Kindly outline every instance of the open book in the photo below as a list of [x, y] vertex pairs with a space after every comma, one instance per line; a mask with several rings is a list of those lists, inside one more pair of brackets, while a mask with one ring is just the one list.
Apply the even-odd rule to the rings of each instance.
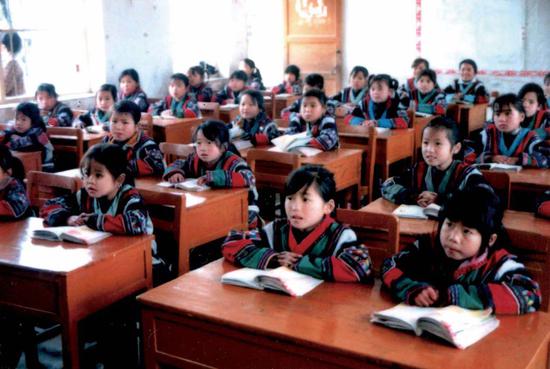
[[401, 218], [428, 219], [430, 217], [437, 217], [439, 213], [441, 206], [433, 203], [424, 208], [417, 205], [408, 205], [402, 204], [392, 212], [394, 214]]
[[309, 136], [307, 131], [305, 131], [300, 133], [291, 135], [286, 134], [275, 138], [271, 141], [275, 147], [270, 149], [270, 151], [289, 152], [296, 151], [300, 153], [305, 156], [314, 156], [323, 151], [321, 150], [307, 146], [311, 140], [311, 136]]
[[208, 190], [210, 189], [210, 187], [206, 185], [197, 183], [197, 178], [186, 178], [183, 182], [173, 183], [166, 181], [165, 181], [158, 183], [159, 186], [164, 187], [169, 187], [176, 188], [184, 190], [198, 192]]
[[499, 320], [494, 317], [491, 313], [491, 309], [481, 310], [470, 310], [454, 305], [441, 308], [431, 308], [412, 306], [402, 303], [394, 307], [381, 311], [373, 313], [371, 317], [371, 322], [382, 324], [391, 328], [414, 331], [416, 335], [420, 335], [425, 331], [441, 338], [447, 341], [460, 349], [464, 349], [483, 338], [499, 326]]
[[248, 268], [243, 268], [224, 274], [221, 279], [221, 283], [231, 284], [239, 286], [263, 290], [264, 289], [269, 289], [283, 292], [293, 296], [302, 296], [323, 282], [323, 281], [310, 276], [296, 272], [282, 266], [275, 269], [269, 270], [263, 270]]
[[64, 226], [60, 227], [52, 227], [33, 230], [32, 237], [33, 238], [43, 239], [53, 241], [66, 241], [84, 244], [92, 244], [100, 241], [112, 235], [111, 233], [94, 230], [86, 226], [80, 226], [76, 227], [72, 226]]
[[505, 164], [501, 163], [483, 163], [481, 164], [474, 164], [474, 166], [481, 170], [485, 170], [506, 171], [513, 171], [518, 172], [522, 170], [522, 166], [518, 165]]

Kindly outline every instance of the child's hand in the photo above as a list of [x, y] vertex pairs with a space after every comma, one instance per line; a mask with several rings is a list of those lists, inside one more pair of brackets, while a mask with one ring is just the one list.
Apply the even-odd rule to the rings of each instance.
[[86, 222], [91, 215], [93, 215], [94, 214], [81, 213], [80, 215], [76, 216], [72, 216], [68, 218], [67, 223], [70, 226], [78, 226], [85, 225]]
[[197, 179], [197, 184], [199, 185], [203, 185], [207, 183], [207, 178], [206, 176], [202, 176]]
[[418, 196], [417, 200], [417, 204], [422, 207], [425, 207], [436, 201], [437, 197], [437, 193], [428, 191], [424, 191]]
[[455, 93], [453, 99], [458, 101], [462, 100], [463, 96], [463, 94], [461, 93]]
[[296, 253], [290, 252], [282, 252], [277, 255], [277, 259], [280, 265], [283, 266], [290, 268], [293, 268], [296, 263], [301, 259], [302, 255]]
[[519, 159], [519, 158], [505, 156], [503, 155], [496, 155], [492, 157], [492, 161], [495, 163], [506, 164], [513, 165], [518, 163]]
[[363, 126], [370, 127], [376, 127], [376, 121], [374, 120], [367, 120], [363, 122]]
[[168, 178], [168, 181], [171, 183], [179, 183], [184, 181], [184, 176], [182, 174], [178, 173], [176, 173]]
[[171, 110], [169, 109], [162, 111], [160, 115], [162, 116], [160, 117], [172, 118], [173, 116], [173, 114]]
[[226, 102], [226, 104], [234, 104], [234, 101], [236, 100], [232, 99], [228, 99], [224, 102]]
[[415, 298], [414, 303], [418, 306], [427, 307], [431, 306], [438, 300], [439, 296], [439, 292], [435, 289], [433, 287], [429, 286], [420, 292]]

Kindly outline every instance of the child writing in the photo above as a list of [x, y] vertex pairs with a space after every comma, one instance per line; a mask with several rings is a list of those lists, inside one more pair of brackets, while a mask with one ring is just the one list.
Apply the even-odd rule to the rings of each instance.
[[75, 193], [47, 200], [40, 211], [40, 215], [47, 226], [77, 226], [86, 225], [92, 229], [119, 234], [136, 235], [153, 233], [153, 226], [146, 207], [139, 193], [131, 184], [133, 180], [125, 171], [128, 165], [126, 155], [119, 146], [108, 144], [98, 144], [91, 147], [81, 161], [80, 166], [84, 187]]
[[482, 82], [477, 79], [476, 76], [478, 69], [477, 64], [471, 59], [464, 59], [459, 63], [460, 79], [455, 79], [453, 83], [446, 87], [444, 91], [448, 103], [455, 102], [464, 102], [474, 104], [488, 103], [489, 97]]
[[[411, 94], [416, 88], [416, 82], [419, 77], [420, 73], [424, 70], [429, 69], [429, 64], [428, 60], [419, 57], [414, 60], [411, 66], [413, 72], [413, 76], [405, 81], [407, 82], [398, 88], [397, 94], [401, 100], [409, 98]], [[407, 108], [409, 105], [407, 101], [405, 105]]]
[[245, 90], [246, 84], [248, 78], [245, 72], [239, 70], [233, 72], [230, 76], [228, 84], [220, 91], [216, 95], [215, 101], [221, 105], [232, 104], [239, 104], [240, 93]]
[[279, 136], [279, 132], [275, 123], [271, 121], [265, 112], [264, 105], [264, 100], [262, 94], [256, 90], [246, 90], [241, 95], [239, 108], [240, 114], [230, 125], [230, 135], [232, 139], [237, 138], [245, 140], [250, 140], [254, 146], [264, 145], [268, 145], [274, 137]]
[[401, 105], [405, 108], [409, 107], [412, 100], [414, 102], [415, 112], [417, 112], [434, 115], [444, 115], [446, 111], [446, 103], [445, 96], [437, 87], [437, 77], [435, 71], [429, 69], [425, 69], [419, 73], [416, 82], [416, 88], [410, 92], [410, 95], [405, 99], [401, 99]]
[[111, 118], [111, 130], [108, 137], [107, 135], [102, 142], [115, 144], [121, 147], [127, 153], [128, 167], [128, 173], [135, 178], [151, 175], [156, 176], [160, 176], [164, 173], [165, 166], [162, 153], [154, 140], [145, 135], [143, 131], [139, 129], [138, 125], [141, 115], [139, 107], [133, 102], [127, 100], [123, 100], [115, 104], [113, 114]]
[[53, 84], [43, 83], [38, 86], [35, 95], [36, 100], [40, 109], [40, 114], [44, 123], [48, 126], [71, 127], [73, 120], [73, 114], [71, 109], [66, 105], [58, 101], [58, 95]]
[[119, 82], [119, 94], [118, 99], [119, 101], [126, 100], [132, 101], [134, 103], [138, 106], [141, 112], [147, 112], [149, 105], [146, 94], [141, 88], [140, 84], [140, 80], [138, 72], [134, 69], [126, 69], [121, 72], [118, 80]]
[[7, 220], [18, 219], [31, 214], [30, 206], [30, 202], [28, 198], [24, 182], [25, 176], [25, 171], [23, 165], [19, 159], [13, 156], [9, 149], [3, 145], [0, 148], [0, 220]]
[[525, 111], [522, 101], [514, 94], [504, 94], [495, 99], [493, 106], [493, 123], [488, 124], [485, 129], [481, 132], [481, 138], [483, 147], [483, 151], [478, 160], [483, 163], [488, 162], [544, 168], [548, 168], [550, 161], [550, 151], [541, 137], [534, 131], [521, 127], [521, 123], [525, 118]]
[[183, 73], [176, 73], [171, 76], [169, 87], [169, 95], [153, 106], [153, 115], [159, 115], [165, 118], [195, 118], [200, 116], [199, 108], [196, 100], [188, 93], [189, 79]]
[[324, 93], [318, 89], [312, 89], [303, 94], [300, 114], [292, 114], [290, 120], [289, 126], [285, 134], [291, 135], [306, 131], [308, 132], [308, 136], [302, 146], [312, 147], [324, 151], [334, 150], [338, 147], [339, 141], [335, 119], [327, 113], [326, 103], [327, 99]]
[[347, 111], [352, 111], [365, 97], [368, 92], [368, 76], [369, 76], [367, 68], [360, 66], [356, 66], [351, 70], [349, 78], [350, 86], [345, 88], [331, 98], [331, 100], [336, 101], [341, 105], [344, 105]]
[[248, 58], [244, 58], [246, 59], [241, 60], [239, 64], [239, 70], [246, 72], [248, 82], [251, 89], [260, 90], [265, 90], [265, 86], [263, 85], [262, 78], [261, 74], [254, 61]]
[[272, 88], [272, 92], [275, 94], [293, 94], [298, 95], [302, 93], [302, 80], [300, 80], [300, 70], [298, 66], [294, 65], [290, 65], [285, 68], [284, 74], [284, 81], [279, 85]]
[[25, 88], [23, 71], [16, 58], [22, 47], [22, 41], [17, 32], [6, 32], [2, 38], [2, 44], [9, 55], [9, 60], [4, 69], [5, 96], [16, 96], [25, 94]]
[[537, 83], [528, 83], [519, 90], [518, 97], [523, 101], [523, 105], [525, 112], [525, 118], [521, 123], [521, 128], [527, 128], [531, 130], [536, 130], [539, 136], [544, 139], [550, 136], [550, 112], [547, 105], [543, 90]]
[[210, 102], [213, 97], [213, 92], [211, 88], [204, 82], [204, 69], [200, 66], [194, 66], [188, 69], [187, 76], [189, 80], [188, 92], [190, 96], [195, 98], [196, 101], [201, 102]]
[[397, 87], [397, 81], [387, 74], [381, 74], [371, 77], [369, 88], [369, 93], [352, 112], [345, 117], [344, 122], [351, 125], [356, 125], [373, 126], [394, 129], [408, 128], [408, 118], [406, 110], [399, 108], [399, 102], [397, 98], [392, 98], [394, 91]]
[[304, 166], [290, 174], [284, 187], [286, 219], [278, 219], [268, 224], [260, 231], [252, 231], [246, 232], [232, 231], [222, 245], [222, 252], [225, 259], [239, 266], [260, 269], [274, 268], [284, 266], [313, 277], [330, 281], [349, 282], [368, 282], [371, 272], [371, 261], [366, 247], [358, 243], [355, 233], [347, 227], [336, 222], [331, 216], [335, 206], [336, 187], [333, 174], [321, 166]]
[[452, 119], [437, 116], [427, 124], [422, 133], [422, 144], [421, 148], [423, 159], [403, 175], [389, 178], [382, 185], [381, 190], [383, 198], [398, 204], [416, 204], [422, 207], [426, 207], [432, 203], [443, 204], [450, 194], [458, 189], [477, 186], [485, 183], [483, 176], [479, 170], [453, 158], [461, 151], [460, 131], [457, 124]]
[[95, 108], [86, 113], [78, 117], [84, 127], [93, 126], [102, 126], [104, 130], [109, 131], [110, 120], [112, 115], [114, 106], [117, 100], [117, 91], [115, 86], [111, 84], [103, 84], [96, 93], [96, 103]]
[[36, 104], [29, 102], [22, 102], [16, 108], [16, 113], [15, 122], [13, 128], [6, 130], [2, 139], [1, 144], [11, 150], [25, 152], [42, 151], [42, 170], [46, 172], [53, 172], [54, 168], [53, 153], [54, 149], [46, 133], [46, 128], [44, 123], [40, 116], [40, 112]]
[[[315, 73], [313, 73], [306, 76], [303, 91], [304, 94], [311, 89], [316, 88], [324, 92], [324, 79], [322, 75]], [[302, 102], [302, 98], [296, 100], [289, 106], [288, 106], [281, 111], [281, 119], [289, 120], [292, 113], [299, 113], [301, 108]]]
[[492, 190], [485, 187], [478, 187], [465, 191], [459, 191], [453, 194], [448, 203], [442, 208], [437, 236], [433, 247], [429, 240], [421, 240], [385, 261], [382, 267], [382, 282], [396, 298], [409, 304], [420, 306], [437, 306], [456, 305], [470, 309], [479, 309], [492, 308], [496, 314], [521, 314], [533, 312], [539, 308], [541, 297], [538, 284], [529, 277], [526, 268], [511, 254], [503, 246], [502, 211], [497, 197]]
[[248, 215], [249, 227], [253, 228], [257, 227], [259, 210], [256, 204], [258, 195], [255, 186], [255, 180], [254, 175], [244, 159], [233, 152], [237, 149], [231, 148], [229, 131], [226, 125], [221, 121], [209, 120], [200, 125], [195, 132], [193, 138], [195, 152], [185, 159], [180, 159], [169, 165], [164, 174], [163, 179], [173, 183], [183, 182], [185, 178], [198, 178], [198, 183], [207, 185], [214, 188], [236, 188], [249, 187], [249, 200]]

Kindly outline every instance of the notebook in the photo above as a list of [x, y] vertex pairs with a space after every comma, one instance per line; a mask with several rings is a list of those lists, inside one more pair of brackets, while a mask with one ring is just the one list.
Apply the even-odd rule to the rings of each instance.
[[276, 147], [270, 148], [270, 151], [283, 152], [291, 152], [295, 151], [305, 156], [313, 156], [318, 154], [323, 151], [321, 150], [307, 146], [311, 139], [307, 132], [301, 132], [301, 133], [290, 135], [283, 135], [273, 139], [271, 142]]
[[522, 166], [518, 165], [505, 164], [501, 163], [484, 163], [482, 164], [475, 164], [474, 166], [481, 170], [485, 170], [506, 171], [511, 171], [518, 172], [522, 170]]
[[441, 207], [434, 202], [426, 207], [421, 207], [417, 205], [408, 205], [402, 204], [392, 212], [400, 218], [427, 219], [430, 217], [436, 218], [438, 215]]
[[197, 183], [197, 178], [186, 178], [183, 182], [173, 183], [165, 181], [159, 182], [157, 186], [165, 187], [169, 187], [176, 188], [188, 191], [199, 192], [211, 189], [206, 185]]
[[72, 226], [65, 226], [61, 227], [52, 227], [33, 230], [32, 238], [43, 239], [53, 241], [66, 241], [90, 245], [91, 244], [96, 243], [112, 235], [111, 233], [94, 230], [86, 226], [80, 226], [76, 227]]

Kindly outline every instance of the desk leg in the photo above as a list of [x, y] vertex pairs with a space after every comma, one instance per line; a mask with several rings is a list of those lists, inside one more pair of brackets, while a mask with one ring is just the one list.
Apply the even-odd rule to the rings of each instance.
[[62, 335], [63, 349], [63, 354], [64, 368], [80, 368], [79, 355], [79, 348], [78, 325], [78, 321], [71, 319], [66, 319], [63, 323]]

